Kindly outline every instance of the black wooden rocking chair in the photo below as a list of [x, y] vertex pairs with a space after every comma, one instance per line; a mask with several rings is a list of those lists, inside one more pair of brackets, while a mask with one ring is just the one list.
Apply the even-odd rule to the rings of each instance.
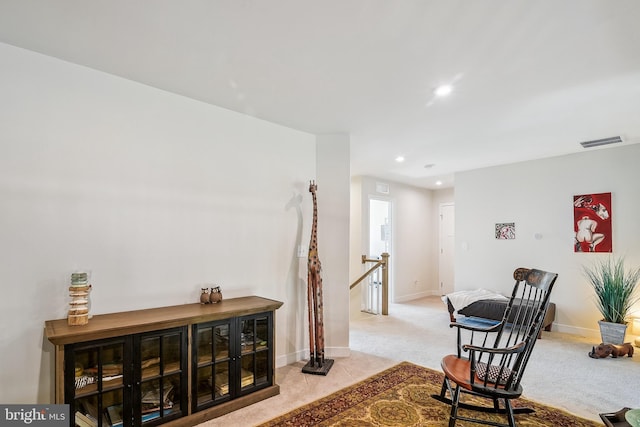
[[[557, 278], [557, 274], [533, 269], [519, 268], [514, 271], [515, 286], [501, 322], [486, 328], [455, 322], [449, 326], [457, 328], [457, 354], [445, 356], [441, 363], [445, 376], [440, 395], [433, 395], [434, 398], [451, 404], [449, 427], [454, 427], [457, 419], [495, 426], [515, 426], [514, 413], [532, 413], [530, 408], [512, 408], [510, 401], [521, 396], [523, 391], [521, 380], [526, 366], [539, 335], [548, 306], [551, 291]], [[472, 409], [478, 411], [506, 414], [508, 424], [461, 416], [457, 413], [459, 408]], [[469, 404], [460, 401], [461, 392], [493, 400], [493, 407]], [[500, 408], [500, 401], [504, 401], [504, 408]], [[467, 344], [462, 344], [464, 335]], [[468, 353], [468, 357], [463, 357], [463, 353]], [[446, 398], [447, 390], [451, 398]]]

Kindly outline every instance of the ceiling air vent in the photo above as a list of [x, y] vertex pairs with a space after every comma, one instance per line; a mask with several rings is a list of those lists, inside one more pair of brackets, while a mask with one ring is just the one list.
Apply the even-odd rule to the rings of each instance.
[[583, 147], [584, 148], [590, 148], [605, 145], [622, 142], [622, 140], [620, 136], [616, 136], [614, 137], [594, 140], [581, 142], [580, 143]]

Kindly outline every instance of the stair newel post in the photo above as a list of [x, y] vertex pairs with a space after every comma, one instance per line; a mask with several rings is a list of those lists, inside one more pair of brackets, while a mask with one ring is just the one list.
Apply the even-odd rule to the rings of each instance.
[[385, 252], [381, 254], [382, 260], [382, 315], [388, 315], [388, 301], [389, 279], [389, 253]]

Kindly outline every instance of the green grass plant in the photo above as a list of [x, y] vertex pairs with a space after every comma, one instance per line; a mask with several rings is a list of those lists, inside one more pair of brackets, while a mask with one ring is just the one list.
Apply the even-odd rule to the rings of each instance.
[[603, 321], [624, 324], [630, 309], [640, 298], [637, 294], [637, 286], [640, 279], [640, 268], [631, 269], [626, 271], [624, 265], [624, 259], [611, 257], [604, 261], [597, 262], [593, 267], [584, 267], [584, 273], [595, 291], [596, 297], [596, 305], [603, 316]]

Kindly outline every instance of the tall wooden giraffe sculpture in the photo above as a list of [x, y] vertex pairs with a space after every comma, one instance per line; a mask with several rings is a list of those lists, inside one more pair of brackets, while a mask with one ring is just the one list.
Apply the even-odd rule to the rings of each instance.
[[309, 328], [310, 354], [310, 360], [302, 369], [303, 373], [308, 373], [326, 375], [333, 364], [333, 360], [325, 359], [324, 354], [324, 334], [322, 290], [321, 263], [318, 254], [317, 225], [317, 202], [316, 193], [317, 187], [314, 181], [310, 181], [309, 191], [312, 193], [313, 205], [313, 218], [311, 234], [308, 255], [308, 276], [307, 285]]

